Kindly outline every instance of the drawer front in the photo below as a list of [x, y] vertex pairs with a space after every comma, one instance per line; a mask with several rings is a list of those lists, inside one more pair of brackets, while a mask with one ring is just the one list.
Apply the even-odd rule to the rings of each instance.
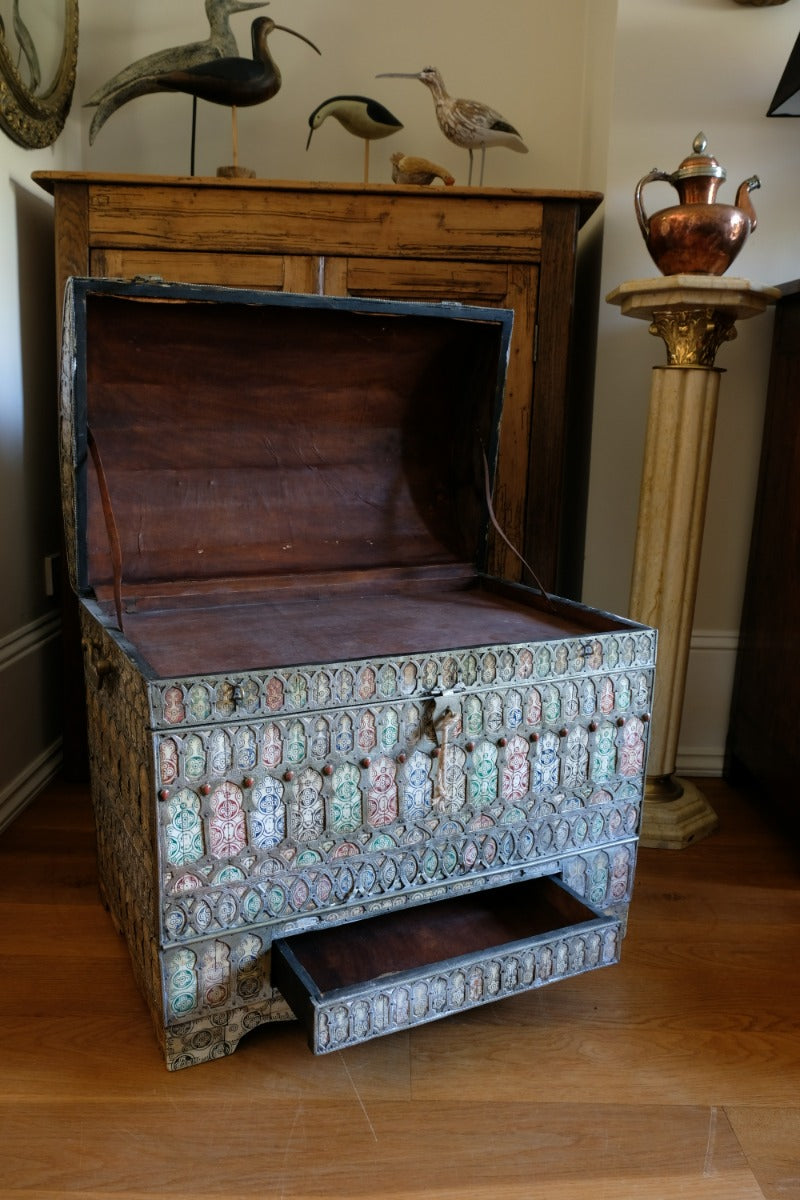
[[512, 687], [497, 686], [400, 703], [370, 703], [220, 726], [210, 725], [153, 735], [159, 785], [157, 803], [165, 946], [239, 929], [267, 927], [274, 935], [461, 891], [559, 871], [564, 858], [623, 843], [624, 867], [606, 871], [605, 889], [592, 883], [592, 897], [604, 908], [627, 898], [639, 817], [650, 705], [651, 671], [636, 669], [581, 681], [571, 678]]
[[[274, 941], [272, 952], [272, 980], [306, 1028], [311, 1049], [318, 1055], [429, 1022], [618, 961], [621, 932], [617, 920], [594, 913], [550, 879], [517, 885], [478, 897], [466, 897], [430, 906], [424, 913], [408, 911], [333, 930]], [[442, 959], [431, 961], [437, 947], [446, 952]]]

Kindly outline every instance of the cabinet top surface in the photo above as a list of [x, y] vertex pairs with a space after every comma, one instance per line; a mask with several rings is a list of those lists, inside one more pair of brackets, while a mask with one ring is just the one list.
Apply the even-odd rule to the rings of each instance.
[[581, 225], [587, 220], [603, 200], [601, 192], [577, 190], [494, 188], [460, 186], [425, 188], [410, 185], [244, 179], [190, 176], [157, 176], [99, 172], [35, 171], [32, 175], [33, 180], [46, 191], [53, 195], [58, 184], [71, 184], [101, 187], [184, 188], [234, 191], [243, 189], [275, 192], [379, 195], [400, 195], [419, 198], [434, 195], [439, 199], [446, 198], [461, 201], [539, 202], [556, 204], [565, 203], [578, 205]]

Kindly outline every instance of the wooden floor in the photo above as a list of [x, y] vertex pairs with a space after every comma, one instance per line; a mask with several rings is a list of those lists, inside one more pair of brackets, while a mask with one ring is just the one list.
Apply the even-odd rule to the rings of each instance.
[[715, 780], [701, 783], [722, 819], [718, 833], [682, 852], [642, 850], [630, 925], [620, 965], [345, 1052], [314, 1059], [295, 1024], [258, 1029], [229, 1058], [173, 1074], [166, 1072], [123, 948], [96, 896], [91, 812], [85, 790], [54, 785], [0, 837], [0, 982], [4, 1017], [0, 1030], [0, 1197], [4, 1200], [152, 1200], [331, 1200], [381, 1197], [460, 1200], [674, 1200], [800, 1200], [800, 875], [797, 852], [764, 822], [756, 807]]

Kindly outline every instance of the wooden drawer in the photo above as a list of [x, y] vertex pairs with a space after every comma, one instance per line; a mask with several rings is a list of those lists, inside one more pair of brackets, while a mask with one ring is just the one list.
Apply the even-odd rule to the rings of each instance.
[[352, 925], [275, 940], [272, 947], [272, 982], [305, 1025], [312, 1050], [318, 1055], [425, 1023], [619, 961], [620, 921], [591, 909], [551, 877], [546, 877], [388, 914]]

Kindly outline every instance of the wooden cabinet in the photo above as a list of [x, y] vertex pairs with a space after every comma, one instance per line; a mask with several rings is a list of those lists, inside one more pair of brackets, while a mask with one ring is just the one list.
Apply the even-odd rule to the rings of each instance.
[[[760, 799], [800, 833], [800, 810], [796, 797], [800, 760], [800, 745], [793, 725], [798, 702], [798, 654], [800, 650], [800, 418], [797, 401], [800, 384], [800, 280], [782, 286], [783, 294], [776, 307], [771, 364], [757, 494], [728, 737], [725, 776], [734, 783], [757, 788]], [[778, 696], [781, 703], [767, 703]]]
[[[569, 472], [572, 447], [586, 445], [589, 428], [571, 391], [572, 320], [577, 232], [602, 199], [597, 193], [560, 191], [536, 192], [467, 188], [425, 189], [387, 185], [354, 185], [37, 172], [33, 178], [55, 197], [57, 284], [61, 296], [68, 275], [119, 277], [156, 274], [167, 280], [298, 292], [414, 300], [442, 300], [512, 308], [515, 314], [494, 507], [500, 527], [533, 567], [546, 590], [577, 597], [583, 554], [583, 514], [574, 497], [585, 489], [581, 461]], [[517, 579], [524, 573], [519, 561], [498, 538], [489, 567], [498, 574]]]

